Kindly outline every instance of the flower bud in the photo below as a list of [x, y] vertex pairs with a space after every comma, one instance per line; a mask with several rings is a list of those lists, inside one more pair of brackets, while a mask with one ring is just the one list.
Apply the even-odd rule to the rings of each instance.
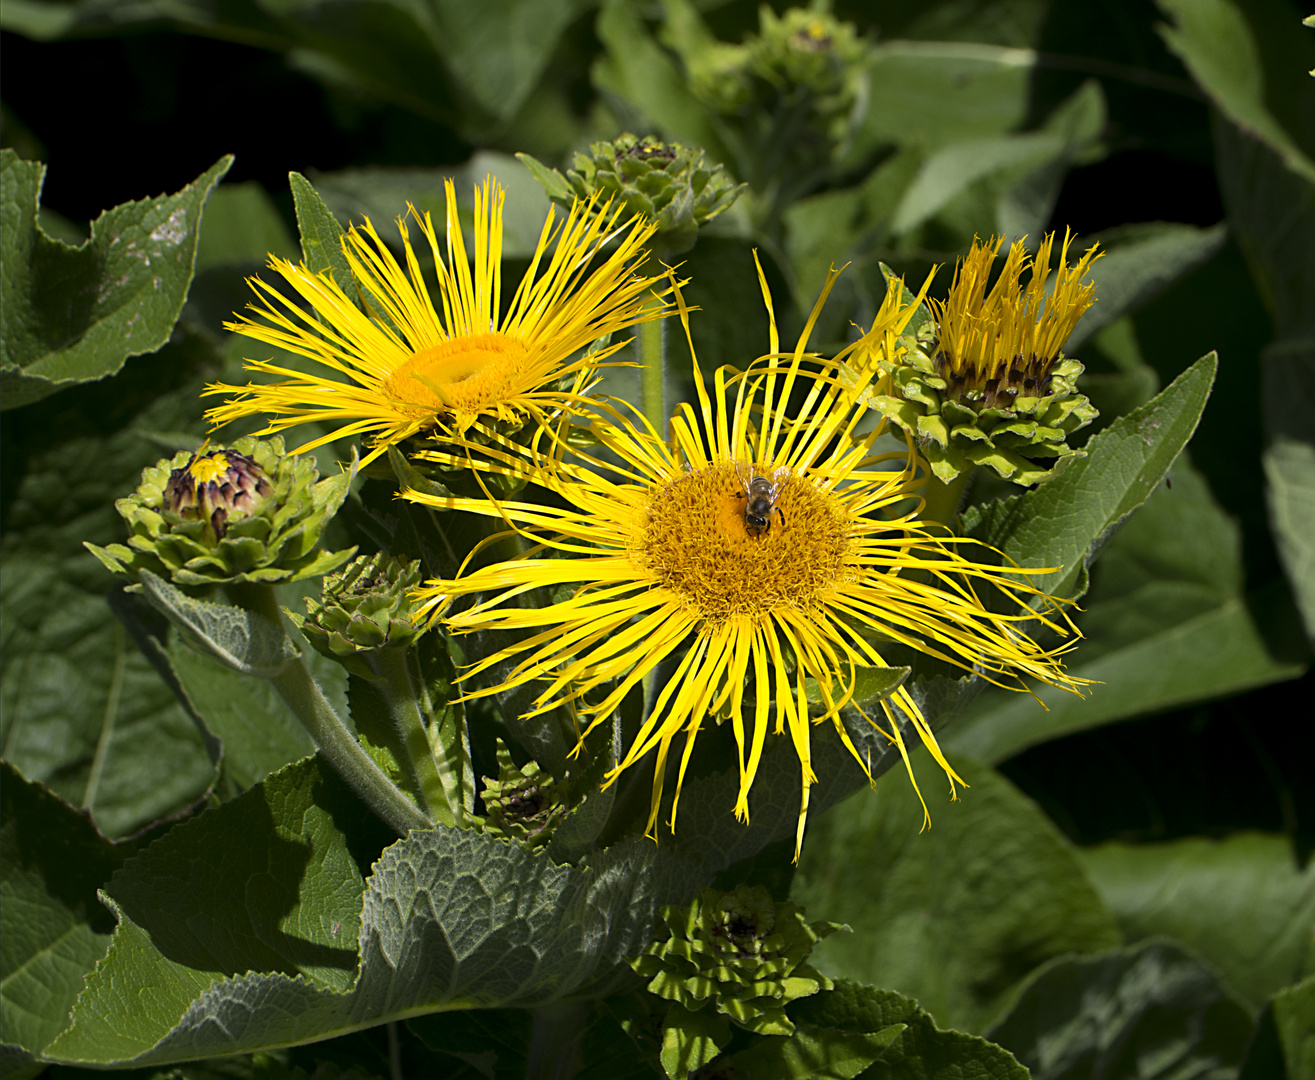
[[746, 186], [735, 184], [722, 165], [704, 163], [704, 151], [673, 143], [665, 143], [649, 135], [641, 138], [625, 133], [613, 141], [592, 143], [589, 156], [578, 152], [565, 178], [576, 199], [585, 200], [597, 194], [600, 199], [620, 198], [630, 211], [658, 224], [650, 248], [659, 259], [668, 259], [692, 249], [700, 228], [730, 207]]
[[281, 437], [261, 441], [247, 436], [227, 448], [181, 453], [145, 469], [136, 493], [114, 504], [131, 529], [127, 545], [88, 546], [108, 568], [136, 579], [143, 569], [184, 586], [210, 586], [247, 582], [273, 584], [322, 575], [346, 562], [355, 549], [329, 553], [318, 549], [323, 530], [346, 496], [352, 474], [347, 472], [320, 482], [313, 457], [286, 457]]
[[832, 987], [831, 981], [806, 962], [815, 942], [844, 927], [830, 922], [805, 923], [802, 909], [788, 901], [775, 903], [765, 888], [740, 884], [731, 894], [705, 888], [687, 908], [664, 907], [659, 937], [628, 964], [640, 975], [650, 979], [647, 990], [695, 1012], [709, 1003], [742, 1027], [760, 1034], [790, 1034], [794, 1028], [784, 1009], [792, 1001]]
[[420, 585], [421, 573], [419, 560], [407, 563], [379, 552], [372, 556], [360, 556], [325, 579], [320, 600], [306, 597], [307, 616], [299, 625], [310, 644], [325, 656], [343, 663], [350, 671], [368, 678], [377, 678], [368, 654], [383, 648], [403, 648], [412, 644], [425, 630], [412, 619], [417, 608], [409, 594]]
[[481, 795], [488, 813], [484, 821], [485, 834], [516, 841], [531, 848], [547, 844], [569, 809], [567, 784], [558, 782], [531, 760], [522, 769], [515, 765], [505, 745], [498, 740], [499, 779], [484, 778], [485, 787]]

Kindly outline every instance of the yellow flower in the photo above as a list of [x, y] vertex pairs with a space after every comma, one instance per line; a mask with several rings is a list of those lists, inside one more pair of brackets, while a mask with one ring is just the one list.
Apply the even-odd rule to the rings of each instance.
[[[1050, 262], [1055, 233], [1045, 234], [1034, 259], [1030, 258], [1021, 239], [1012, 245], [998, 279], [988, 295], [986, 289], [992, 265], [1003, 243], [1003, 237], [984, 243], [976, 241], [957, 267], [946, 302], [928, 301], [939, 326], [934, 359], [938, 372], [949, 381], [948, 395], [980, 398], [987, 407], [1013, 403], [1017, 397], [1045, 397], [1049, 392], [1049, 372], [1080, 318], [1095, 301], [1095, 285], [1080, 282], [1099, 255], [1094, 245], [1072, 267], [1066, 263], [1071, 237], [1066, 231], [1052, 293], [1047, 297], [1045, 287], [1051, 273]], [[1033, 271], [1026, 287], [1020, 285], [1021, 274], [1030, 267]]]
[[[447, 182], [446, 260], [442, 257], [429, 213], [417, 222], [436, 263], [441, 315], [426, 288], [404, 219], [397, 220], [407, 262], [404, 270], [369, 223], [349, 229], [342, 248], [368, 310], [364, 314], [331, 277], [274, 257], [270, 263], [314, 313], [258, 278], [250, 282], [262, 300], [249, 308], [258, 316], [227, 324], [229, 330], [312, 359], [328, 370], [308, 375], [267, 361], [247, 360], [247, 369], [288, 378], [268, 384], [210, 385], [205, 394], [235, 393], [240, 395], [206, 413], [216, 426], [254, 414], [270, 418], [262, 433], [276, 433], [310, 422], [326, 422], [332, 430], [292, 450], [298, 454], [337, 439], [368, 435], [373, 445], [365, 464], [410, 435], [426, 431], [442, 438], [493, 421], [516, 423], [576, 408], [598, 368], [624, 341], [581, 355], [583, 348], [624, 328], [669, 314], [672, 308], [652, 288], [663, 279], [633, 274], [655, 227], [637, 217], [622, 225], [620, 204], [577, 203], [559, 229], [550, 210], [534, 255], [504, 317], [500, 314], [503, 189], [488, 180], [475, 194], [473, 271], [459, 224], [454, 186]], [[541, 275], [540, 267], [554, 238], [557, 244]], [[603, 257], [602, 247], [613, 240], [616, 246]]]
[[[670, 744], [684, 732], [671, 823], [692, 748], [704, 722], [729, 720], [739, 751], [738, 818], [748, 821], [750, 792], [768, 734], [789, 735], [800, 764], [803, 785], [795, 854], [802, 840], [811, 783], [810, 724], [829, 723], [863, 766], [842, 720], [863, 668], [886, 667], [878, 640], [906, 645], [1010, 688], [1026, 689], [1028, 679], [1076, 690], [1081, 681], [1064, 675], [1057, 650], [1046, 650], [1024, 634], [1020, 624], [1035, 618], [1062, 635], [1073, 631], [1054, 601], [1026, 583], [1027, 571], [974, 562], [961, 553], [970, 542], [917, 519], [920, 460], [910, 452], [875, 454], [878, 432], [857, 427], [868, 414], [835, 366], [804, 351], [834, 272], [794, 352], [781, 354], [773, 316], [769, 354], [742, 373], [720, 368], [709, 391], [694, 364], [698, 408], [683, 404], [672, 421], [669, 442], [605, 404], [591, 429], [615, 460], [607, 465], [545, 434], [527, 450], [509, 443], [488, 448], [490, 470], [512, 472], [552, 493], [552, 505], [404, 494], [416, 502], [501, 516], [559, 558], [516, 558], [428, 584], [422, 595], [451, 631], [530, 631], [515, 643], [478, 660], [463, 674], [468, 699], [542, 679], [530, 716], [573, 702], [592, 728], [611, 716], [628, 692], [666, 660], [678, 662], [631, 746], [608, 780], [653, 753], [655, 776], [648, 832], [656, 826]], [[885, 734], [908, 761], [900, 725], [909, 723], [950, 778], [952, 798], [956, 777], [910, 692], [902, 687], [882, 703]], [[890, 340], [923, 296], [905, 306], [894, 287], [863, 344]], [[544, 607], [518, 607], [508, 601], [531, 588], [573, 586], [574, 595]], [[516, 665], [498, 686], [473, 689], [475, 676], [511, 661]], [[1012, 609], [1002, 614], [983, 607], [976, 589], [996, 589]], [[457, 610], [455, 599], [480, 596], [475, 605]], [[688, 338], [687, 309], [676, 294]]]

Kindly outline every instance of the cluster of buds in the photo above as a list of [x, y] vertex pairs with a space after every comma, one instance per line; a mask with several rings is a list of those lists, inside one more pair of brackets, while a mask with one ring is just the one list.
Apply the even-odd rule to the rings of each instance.
[[556, 780], [532, 761], [521, 767], [516, 767], [506, 746], [499, 740], [497, 746], [499, 775], [496, 780], [486, 777], [481, 797], [485, 805], [484, 832], [489, 835], [515, 841], [532, 849], [548, 842], [569, 809], [567, 784]]
[[664, 933], [628, 964], [640, 975], [650, 980], [646, 989], [693, 1012], [709, 1005], [743, 1028], [763, 1035], [788, 1035], [795, 1030], [784, 1009], [790, 1002], [833, 987], [829, 979], [806, 962], [815, 943], [844, 926], [833, 923], [806, 923], [801, 909], [790, 901], [775, 902], [763, 887], [740, 885], [731, 894], [705, 888], [687, 908], [664, 907], [662, 915]]
[[[1054, 233], [1045, 235], [1033, 259], [1020, 241], [1012, 245], [998, 279], [988, 293], [986, 284], [1003, 239], [975, 243], [958, 265], [946, 301], [929, 301], [933, 319], [922, 341], [906, 341], [897, 355], [871, 357], [884, 375], [871, 404], [896, 425], [916, 438], [936, 477], [946, 483], [976, 465], [987, 466], [1014, 483], [1029, 485], [1051, 478], [1071, 458], [1083, 452], [1069, 446], [1066, 439], [1098, 414], [1075, 384], [1084, 367], [1078, 360], [1064, 357], [1061, 348], [1094, 299], [1094, 285], [1080, 281], [1099, 254], [1094, 246], [1070, 267], [1067, 260], [1071, 237], [1065, 235], [1052, 288], [1047, 292]], [[1020, 284], [1023, 272], [1033, 271], [1026, 285]]]
[[719, 114], [754, 117], [774, 114], [780, 106], [805, 106], [814, 122], [833, 144], [842, 144], [867, 98], [867, 48], [852, 24], [836, 19], [824, 3], [807, 8], [792, 8], [778, 16], [768, 5], [761, 6], [759, 32], [737, 45], [716, 40], [709, 34], [668, 34], [669, 41], [681, 55], [694, 95]]
[[325, 579], [320, 600], [306, 597], [307, 616], [298, 624], [310, 644], [323, 654], [343, 664], [349, 671], [369, 679], [379, 678], [372, 656], [379, 650], [405, 648], [413, 644], [426, 628], [414, 619], [416, 608], [410, 594], [419, 586], [422, 574], [418, 560], [407, 563], [386, 554], [356, 557], [345, 567]]
[[131, 531], [126, 545], [112, 544], [104, 548], [87, 545], [108, 568], [136, 579], [143, 569], [183, 586], [214, 586], [245, 582], [272, 584], [323, 575], [348, 561], [355, 549], [329, 553], [318, 548], [323, 531], [347, 494], [351, 473], [319, 481], [314, 459], [308, 456], [286, 457], [281, 437], [265, 440], [248, 437], [237, 440], [231, 447], [181, 453], [147, 468], [135, 493], [114, 504]]

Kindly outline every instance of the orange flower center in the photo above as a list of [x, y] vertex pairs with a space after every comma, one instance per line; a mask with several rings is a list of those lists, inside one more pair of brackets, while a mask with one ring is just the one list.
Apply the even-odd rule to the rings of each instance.
[[[715, 622], [736, 614], [762, 614], [772, 610], [808, 608], [850, 573], [846, 566], [851, 521], [840, 502], [805, 478], [764, 467], [719, 463], [696, 472], [681, 474], [652, 492], [644, 528], [635, 545], [634, 556], [640, 564], [657, 575], [663, 585], [683, 596], [704, 618]], [[754, 477], [768, 483], [754, 486]]]
[[384, 390], [398, 402], [421, 410], [427, 414], [444, 413], [460, 416], [491, 410], [509, 402], [523, 392], [531, 359], [529, 351], [521, 341], [497, 332], [455, 338], [419, 351], [397, 368], [384, 384]]

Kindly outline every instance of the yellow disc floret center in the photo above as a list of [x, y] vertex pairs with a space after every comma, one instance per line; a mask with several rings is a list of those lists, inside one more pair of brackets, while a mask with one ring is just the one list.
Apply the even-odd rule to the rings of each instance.
[[450, 339], [416, 352], [390, 375], [384, 385], [385, 391], [398, 402], [431, 413], [472, 413], [493, 409], [521, 393], [531, 359], [530, 352], [521, 341], [497, 332]]
[[[633, 553], [638, 562], [657, 576], [661, 585], [684, 597], [703, 619], [714, 623], [735, 615], [759, 615], [780, 609], [809, 609], [848, 575], [847, 560], [851, 519], [840, 501], [808, 479], [766, 467], [718, 463], [695, 472], [681, 474], [653, 491]], [[761, 477], [774, 484], [765, 528], [758, 527], [745, 512], [752, 510], [750, 488], [753, 477]]]

